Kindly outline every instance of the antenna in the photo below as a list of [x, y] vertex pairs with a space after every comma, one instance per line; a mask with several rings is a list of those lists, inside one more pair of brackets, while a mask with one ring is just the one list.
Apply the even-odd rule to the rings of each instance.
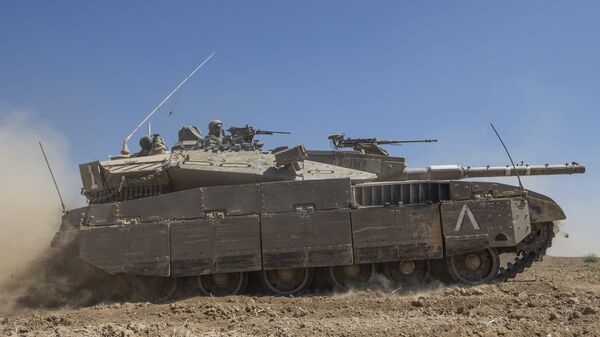
[[506, 146], [498, 132], [494, 126], [493, 123], [490, 123], [491, 126], [493, 130], [497, 136], [505, 150], [514, 169], [518, 180], [519, 184], [521, 190], [524, 190], [524, 188], [521, 181], [520, 176], [512, 158]]
[[213, 52], [180, 83], [171, 93], [164, 98], [162, 102], [151, 111], [142, 121], [125, 139], [122, 147], [121, 154], [126, 155], [130, 154], [128, 149], [127, 143], [138, 129], [156, 112], [161, 108], [163, 104], [187, 82], [204, 64], [214, 56], [215, 52]]
[[55, 179], [55, 177], [52, 170], [46, 155], [41, 141], [37, 142], [39, 143], [42, 153], [48, 168], [57, 191], [60, 200], [63, 213], [64, 215], [65, 211], [65, 207], [59, 188]]

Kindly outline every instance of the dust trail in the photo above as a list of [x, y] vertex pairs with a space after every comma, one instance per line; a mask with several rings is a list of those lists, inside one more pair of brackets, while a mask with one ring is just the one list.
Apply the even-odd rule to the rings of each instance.
[[413, 286], [396, 284], [382, 273], [376, 272], [364, 285], [358, 286], [353, 286], [347, 289], [342, 290], [338, 289], [332, 289], [331, 295], [332, 297], [351, 298], [364, 292], [368, 292], [381, 295], [393, 295], [403, 297], [407, 296], [410, 297], [424, 296], [441, 291], [449, 287], [457, 287], [453, 284], [447, 284], [438, 278], [439, 275], [432, 275], [420, 284], [412, 285]]
[[30, 268], [34, 260], [42, 258], [45, 254], [49, 254], [49, 244], [60, 223], [61, 213], [60, 203], [38, 145], [38, 140], [42, 141], [58, 182], [61, 186], [68, 206], [77, 202], [71, 191], [77, 191], [77, 177], [67, 169], [70, 165], [68, 144], [63, 136], [42, 123], [38, 117], [30, 113], [1, 111], [4, 117], [0, 117], [0, 173], [2, 180], [0, 223], [0, 299], [4, 300], [14, 292], [13, 284], [20, 282], [19, 278]]

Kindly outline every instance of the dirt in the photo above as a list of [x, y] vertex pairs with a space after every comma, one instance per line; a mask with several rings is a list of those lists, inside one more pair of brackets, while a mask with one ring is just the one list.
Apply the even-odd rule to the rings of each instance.
[[112, 302], [74, 308], [48, 309], [21, 308], [7, 313], [0, 313], [0, 335], [37, 336], [256, 336], [531, 336], [600, 336], [600, 263], [586, 263], [580, 258], [547, 257], [515, 280], [499, 284], [463, 288], [454, 286], [446, 287], [440, 285], [417, 292], [404, 292], [400, 290], [354, 290], [339, 294], [312, 294], [299, 297], [237, 296], [218, 298], [197, 296], [182, 298], [166, 303], [153, 304], [145, 302]]

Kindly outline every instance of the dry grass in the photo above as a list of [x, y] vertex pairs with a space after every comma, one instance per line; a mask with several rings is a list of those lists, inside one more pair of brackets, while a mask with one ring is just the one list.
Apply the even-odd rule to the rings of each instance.
[[600, 257], [593, 253], [591, 253], [586, 255], [583, 258], [584, 262], [589, 263], [595, 263], [599, 261], [600, 261]]

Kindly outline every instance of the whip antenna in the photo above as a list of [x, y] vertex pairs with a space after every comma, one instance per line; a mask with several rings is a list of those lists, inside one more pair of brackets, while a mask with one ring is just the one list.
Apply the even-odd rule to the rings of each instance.
[[65, 211], [65, 206], [58, 186], [56, 180], [46, 155], [43, 147], [41, 141], [38, 142], [42, 152], [44, 158], [51, 175], [53, 181], [57, 191], [60, 200], [63, 213], [64, 215]]
[[161, 103], [153, 109], [132, 132], [125, 138], [121, 152], [124, 156], [129, 154], [129, 149], [128, 151], [127, 143], [138, 129], [156, 112], [161, 108], [163, 104], [185, 84], [202, 66], [214, 56], [215, 52], [213, 52], [180, 83], [170, 94], [165, 97]]
[[491, 126], [493, 130], [497, 136], [505, 150], [514, 169], [518, 180], [519, 184], [521, 190], [524, 190], [524, 188], [521, 181], [519, 173], [509, 152], [506, 146], [498, 132], [494, 126], [493, 123], [490, 123]]

